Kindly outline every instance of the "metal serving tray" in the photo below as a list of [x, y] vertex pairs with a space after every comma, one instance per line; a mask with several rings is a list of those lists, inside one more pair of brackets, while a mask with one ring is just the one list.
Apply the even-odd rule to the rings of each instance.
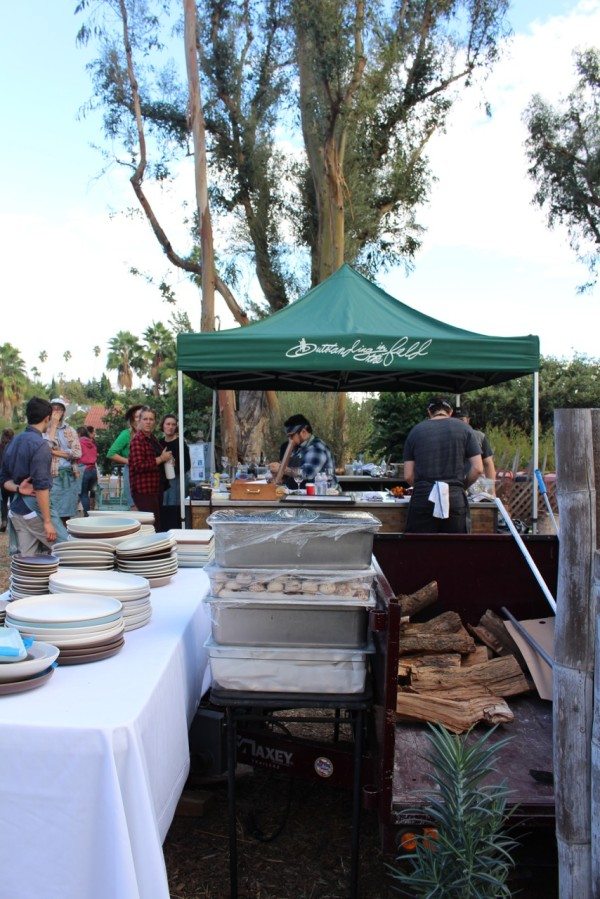
[[224, 599], [210, 596], [205, 600], [210, 607], [214, 643], [236, 646], [257, 646], [326, 647], [363, 649], [367, 643], [368, 609], [375, 607], [375, 599], [362, 600], [312, 601], [290, 598], [274, 600], [240, 596], [233, 599]]
[[206, 643], [208, 650], [213, 678], [222, 689], [266, 692], [340, 694], [363, 693], [366, 678], [367, 656], [373, 651], [372, 647], [357, 650], [353, 649], [229, 646], [216, 645], [210, 638]]
[[227, 567], [346, 569], [357, 569], [370, 567], [374, 535], [382, 523], [370, 513], [361, 511], [327, 512], [308, 509], [284, 508], [257, 513], [246, 513], [240, 510], [225, 510], [214, 512], [206, 521], [215, 530], [215, 559], [218, 564]]

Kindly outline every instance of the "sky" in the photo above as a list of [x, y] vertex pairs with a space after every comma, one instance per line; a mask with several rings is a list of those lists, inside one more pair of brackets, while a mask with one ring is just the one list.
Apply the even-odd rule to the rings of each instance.
[[[36, 365], [45, 381], [61, 376], [83, 380], [102, 376], [109, 339], [122, 329], [139, 335], [152, 321], [168, 322], [173, 310], [144, 279], [130, 274], [132, 265], [159, 278], [168, 270], [148, 225], [138, 213], [126, 214], [135, 204], [127, 169], [114, 165], [104, 174], [99, 114], [80, 114], [92, 93], [86, 65], [93, 53], [75, 45], [80, 18], [73, 15], [75, 0], [24, 0], [14, 3], [3, 2], [0, 38], [0, 113], [3, 129], [0, 153], [2, 188], [0, 199], [0, 258], [2, 262], [2, 311], [0, 343], [9, 342], [19, 349], [29, 369]], [[427, 229], [411, 273], [398, 269], [378, 278], [380, 285], [400, 300], [426, 314], [478, 333], [504, 336], [539, 334], [542, 354], [569, 358], [578, 353], [599, 357], [600, 287], [580, 296], [576, 287], [587, 280], [587, 271], [575, 258], [565, 229], [549, 231], [542, 211], [530, 204], [535, 187], [527, 177], [522, 112], [535, 92], [555, 103], [574, 86], [573, 49], [600, 42], [600, 0], [513, 0], [510, 19], [514, 33], [493, 73], [483, 84], [464, 94], [452, 112], [446, 133], [433, 139], [428, 152], [436, 179], [428, 205], [418, 217]], [[193, 327], [199, 327], [199, 296], [181, 272], [174, 275], [178, 309], [188, 311]], [[173, 216], [172, 242], [183, 254], [189, 250], [184, 228]], [[193, 197], [193, 177], [191, 172], [177, 188]], [[49, 356], [44, 364], [37, 358], [43, 349]], [[102, 347], [98, 359], [92, 351], [95, 345]], [[169, 196], [158, 201], [167, 209]]]

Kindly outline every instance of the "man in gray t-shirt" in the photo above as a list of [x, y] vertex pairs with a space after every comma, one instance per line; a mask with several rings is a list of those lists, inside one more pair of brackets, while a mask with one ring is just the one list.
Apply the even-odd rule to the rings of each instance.
[[[409, 433], [404, 448], [404, 477], [413, 487], [405, 531], [415, 533], [467, 533], [468, 509], [465, 487], [474, 482], [484, 471], [479, 444], [473, 430], [461, 421], [452, 417], [452, 405], [443, 397], [433, 397], [427, 408], [428, 419], [416, 425]], [[447, 518], [434, 518], [434, 503], [428, 499], [435, 483], [441, 481], [448, 485], [449, 499], [449, 514]], [[468, 461], [468, 472], [466, 478], [464, 472]]]

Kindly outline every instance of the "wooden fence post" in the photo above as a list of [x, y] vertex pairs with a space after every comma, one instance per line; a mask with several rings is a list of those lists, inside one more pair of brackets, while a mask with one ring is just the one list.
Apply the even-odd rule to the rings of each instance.
[[600, 896], [600, 613], [600, 553], [599, 549], [600, 535], [600, 408], [591, 411], [592, 421], [592, 435], [594, 471], [596, 486], [596, 550], [594, 556], [592, 601], [595, 605], [597, 617], [595, 674], [594, 689], [594, 713], [591, 758], [591, 872], [592, 892], [594, 896]]
[[561, 899], [592, 899], [591, 858], [591, 749], [592, 735], [596, 610], [591, 600], [593, 556], [596, 548], [596, 504], [591, 410], [582, 409], [555, 410], [558, 500], [561, 525], [555, 641], [554, 694], [553, 712], [556, 825], [559, 866], [559, 889]]

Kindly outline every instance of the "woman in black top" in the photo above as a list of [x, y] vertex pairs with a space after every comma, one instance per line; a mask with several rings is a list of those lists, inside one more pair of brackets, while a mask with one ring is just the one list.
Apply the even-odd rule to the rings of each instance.
[[[164, 435], [159, 442], [163, 448], [170, 450], [173, 455], [173, 459], [175, 471], [175, 477], [169, 479], [169, 487], [165, 490], [163, 498], [163, 505], [176, 506], [180, 501], [180, 478], [181, 468], [179, 454], [180, 449], [179, 445], [178, 418], [173, 414], [168, 414], [163, 417], [160, 427]], [[184, 442], [184, 464], [183, 468], [185, 481], [185, 494], [187, 496], [189, 476], [191, 468], [190, 452], [187, 446]]]

